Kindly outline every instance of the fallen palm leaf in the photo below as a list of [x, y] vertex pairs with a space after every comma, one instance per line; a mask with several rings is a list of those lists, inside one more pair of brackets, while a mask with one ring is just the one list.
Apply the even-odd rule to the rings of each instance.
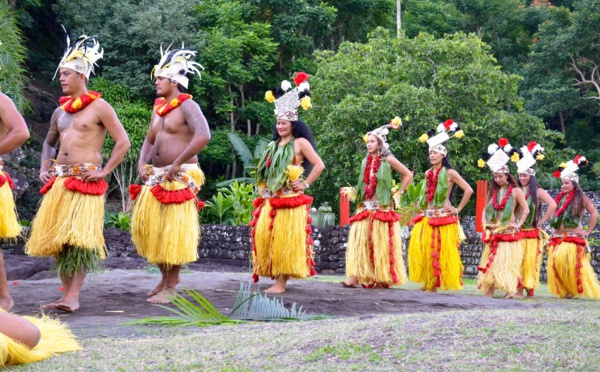
[[262, 294], [258, 291], [252, 293], [250, 284], [240, 283], [240, 287], [232, 312], [227, 316], [222, 315], [209, 301], [196, 291], [187, 289], [183, 290], [197, 303], [192, 302], [180, 294], [175, 293], [167, 298], [176, 309], [162, 305], [155, 305], [172, 312], [176, 316], [164, 316], [150, 317], [125, 323], [125, 325], [144, 325], [148, 324], [178, 326], [203, 326], [229, 324], [234, 324], [251, 321], [299, 321], [324, 319], [332, 317], [325, 315], [308, 315], [301, 307], [297, 308], [297, 304], [293, 303], [290, 309], [285, 308], [283, 300], [275, 298], [269, 298], [266, 294]]

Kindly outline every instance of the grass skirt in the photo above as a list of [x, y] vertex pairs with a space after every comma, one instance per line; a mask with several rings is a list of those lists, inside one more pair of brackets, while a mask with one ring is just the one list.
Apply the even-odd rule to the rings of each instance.
[[519, 241], [521, 240], [523, 235], [519, 232], [514, 234], [505, 234], [500, 232], [494, 233], [490, 230], [486, 228], [484, 242], [484, 249], [478, 269], [477, 284], [477, 288], [484, 293], [491, 289], [500, 289], [508, 293], [515, 293], [522, 279], [521, 274], [523, 255], [523, 248]]
[[0, 238], [5, 239], [13, 239], [18, 237], [22, 230], [18, 217], [12, 189], [15, 186], [9, 174], [0, 169]]
[[563, 298], [569, 295], [600, 299], [600, 284], [596, 275], [590, 263], [590, 255], [586, 249], [586, 243], [585, 239], [578, 237], [553, 237], [548, 244], [548, 260], [547, 264], [548, 282], [548, 286], [551, 293], [559, 297]]
[[351, 226], [346, 253], [346, 276], [351, 277], [356, 277], [360, 283], [366, 284], [395, 285], [402, 285], [408, 281], [402, 253], [401, 229], [397, 212], [390, 211], [360, 210], [350, 219]]
[[427, 291], [437, 288], [444, 290], [462, 290], [462, 280], [463, 266], [460, 255], [459, 224], [455, 216], [438, 218], [429, 218], [425, 217], [420, 221], [416, 223], [412, 231], [408, 252], [408, 266], [411, 281], [421, 283]]
[[309, 214], [312, 197], [304, 194], [292, 194], [288, 196], [276, 197], [264, 199], [259, 197], [254, 202], [253, 220], [249, 224], [252, 228], [251, 234], [252, 240], [253, 274], [254, 282], [258, 281], [259, 276], [275, 278], [281, 275], [285, 275], [300, 279], [315, 275], [312, 247], [313, 241], [311, 237], [312, 229], [310, 225], [312, 221]]
[[43, 187], [40, 192], [44, 194], [40, 207], [31, 225], [31, 234], [24, 251], [31, 256], [48, 256], [58, 258], [62, 251], [69, 247], [96, 252], [99, 259], [103, 259], [107, 256], [103, 233], [104, 219], [104, 193], [108, 186], [104, 180], [89, 182], [84, 182], [75, 177], [55, 177]]
[[34, 363], [50, 357], [58, 353], [81, 350], [75, 338], [66, 325], [57, 320], [44, 315], [40, 318], [25, 316], [24, 318], [31, 322], [40, 330], [41, 336], [39, 343], [31, 351], [29, 348], [17, 341], [0, 333], [0, 366], [6, 366], [18, 364]]
[[[131, 229], [133, 241], [139, 254], [151, 263], [170, 266], [183, 264], [196, 261], [198, 257], [198, 247], [200, 240], [200, 225], [198, 211], [201, 203], [196, 196], [185, 183], [177, 181], [168, 181], [152, 186], [141, 186], [140, 192], [131, 198], [136, 200], [133, 210]], [[184, 171], [199, 185], [204, 184], [204, 173], [196, 167]]]
[[523, 248], [522, 277], [522, 281], [523, 287], [529, 290], [538, 288], [540, 284], [540, 271], [543, 255], [543, 250], [547, 240], [547, 235], [539, 229], [523, 229], [524, 237], [520, 242]]

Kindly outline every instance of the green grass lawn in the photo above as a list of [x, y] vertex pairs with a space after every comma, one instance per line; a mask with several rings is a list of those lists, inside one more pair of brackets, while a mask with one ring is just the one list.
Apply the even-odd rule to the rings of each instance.
[[[558, 300], [548, 294], [547, 286], [543, 285], [534, 298], [523, 300], [539, 303], [539, 307], [522, 310], [455, 310], [443, 312], [369, 316], [298, 323], [258, 323], [203, 328], [125, 327], [120, 325], [99, 327], [93, 325], [73, 329], [85, 350], [61, 355], [36, 364], [10, 368], [15, 371], [191, 371], [199, 370], [222, 371], [288, 371], [445, 370], [600, 370], [600, 301], [584, 300]], [[473, 281], [466, 281], [464, 294], [479, 295]], [[340, 277], [320, 277], [312, 280], [339, 281]], [[418, 288], [415, 283], [403, 287]]]

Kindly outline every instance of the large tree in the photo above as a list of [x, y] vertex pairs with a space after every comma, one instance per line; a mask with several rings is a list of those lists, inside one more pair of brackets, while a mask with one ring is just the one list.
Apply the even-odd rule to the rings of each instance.
[[417, 142], [420, 135], [436, 127], [438, 123], [450, 118], [458, 122], [466, 134], [464, 138], [451, 140], [448, 144], [450, 161], [472, 185], [478, 179], [487, 178], [487, 171], [476, 166], [479, 153], [501, 137], [509, 137], [514, 146], [520, 146], [531, 140], [543, 143], [549, 152], [561, 134], [546, 130], [541, 120], [521, 111], [523, 103], [517, 94], [518, 76], [505, 73], [489, 53], [489, 47], [475, 36], [459, 33], [439, 40], [428, 34], [421, 34], [415, 38], [397, 37], [392, 32], [380, 30], [365, 44], [343, 43], [337, 52], [322, 52], [317, 55], [319, 70], [311, 80], [314, 110], [305, 117], [316, 136], [320, 153], [328, 169], [319, 179], [315, 192], [320, 201], [331, 200], [337, 197], [339, 187], [356, 183], [360, 162], [366, 153], [363, 135], [368, 131], [387, 123], [396, 114], [405, 119], [403, 128], [388, 135], [392, 151], [404, 164], [414, 171], [417, 181], [429, 166], [426, 145]]
[[23, 96], [24, 76], [23, 62], [25, 57], [26, 50], [23, 44], [21, 32], [17, 25], [16, 13], [11, 10], [6, 2], [0, 0], [0, 89], [12, 99], [21, 111], [26, 107], [26, 101]]

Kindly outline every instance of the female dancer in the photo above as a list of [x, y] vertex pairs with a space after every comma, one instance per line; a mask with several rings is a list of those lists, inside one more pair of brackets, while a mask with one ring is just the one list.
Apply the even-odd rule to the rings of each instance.
[[[423, 142], [427, 140], [429, 147], [429, 157], [432, 167], [425, 172], [426, 188], [422, 189], [423, 213], [415, 218], [408, 253], [410, 279], [423, 285], [422, 290], [437, 292], [438, 287], [442, 290], [462, 290], [462, 278], [463, 268], [459, 247], [460, 242], [459, 235], [460, 228], [458, 215], [468, 202], [474, 191], [451, 165], [447, 157], [447, 148], [441, 144], [451, 137], [446, 132], [454, 132], [454, 137], [460, 138], [464, 135], [457, 124], [449, 118], [439, 129], [439, 134], [431, 138], [426, 134], [419, 139]], [[451, 205], [450, 199], [454, 186], [461, 188], [464, 193], [460, 203], [456, 208]]]
[[[521, 226], [530, 212], [522, 191], [518, 186], [507, 165], [509, 159], [514, 156], [516, 152], [509, 144], [507, 138], [500, 138], [498, 145], [494, 144], [488, 146], [487, 163], [481, 158], [478, 165], [487, 164], [493, 172], [493, 178], [490, 182], [491, 187], [488, 195], [486, 208], [482, 220], [485, 230], [483, 238], [484, 248], [478, 270], [477, 287], [487, 297], [493, 297], [495, 289], [501, 289], [508, 293], [506, 297], [516, 294], [521, 276], [523, 249], [519, 242], [523, 236], [520, 230]], [[520, 215], [521, 219], [517, 222], [515, 215]]]
[[[254, 202], [253, 219], [250, 223], [253, 249], [253, 276], [255, 283], [260, 276], [275, 278], [277, 283], [265, 291], [269, 293], [283, 293], [290, 277], [301, 279], [315, 274], [312, 248], [310, 208], [313, 198], [303, 192], [316, 180], [325, 167], [315, 150], [314, 140], [309, 128], [303, 122], [298, 120], [298, 106], [311, 107], [306, 73], [297, 73], [295, 80], [297, 87], [286, 93], [292, 85], [284, 80], [281, 89], [267, 92], [266, 99], [271, 102], [275, 101], [277, 121], [275, 138], [263, 151], [255, 171], [255, 179], [260, 195]], [[305, 180], [301, 180], [304, 169], [301, 165], [306, 159], [313, 167]]]
[[[600, 283], [590, 263], [590, 256], [589, 247], [586, 237], [594, 230], [598, 217], [598, 213], [592, 202], [583, 192], [579, 184], [579, 177], [575, 172], [589, 163], [584, 157], [577, 155], [574, 160], [560, 166], [553, 175], [562, 179], [561, 191], [554, 200], [558, 207], [550, 223], [552, 228], [552, 236], [548, 245], [548, 260], [547, 264], [548, 284], [550, 292], [558, 297], [567, 298], [578, 296], [600, 299]], [[581, 220], [585, 211], [589, 213], [590, 219], [587, 231], [583, 229]]]
[[350, 188], [345, 190], [359, 205], [355, 215], [350, 219], [351, 227], [346, 254], [346, 274], [350, 279], [342, 283], [344, 287], [356, 287], [361, 283], [369, 287], [377, 286], [382, 287], [388, 287], [392, 285], [403, 285], [407, 280], [406, 271], [402, 255], [399, 216], [393, 209], [392, 203], [392, 169], [402, 175], [402, 185], [400, 189], [401, 194], [412, 181], [412, 173], [390, 153], [386, 137], [389, 128], [398, 128], [402, 125], [400, 118], [396, 117], [390, 123], [367, 133], [366, 138], [367, 155], [362, 163], [361, 172], [356, 189]]
[[[523, 190], [530, 212], [526, 217], [522, 225], [521, 230], [523, 237], [521, 244], [523, 248], [522, 277], [522, 282], [519, 289], [515, 295], [518, 299], [523, 297], [523, 289], [526, 290], [528, 297], [533, 297], [535, 289], [539, 287], [539, 280], [544, 246], [549, 238], [541, 227], [546, 221], [548, 221], [556, 209], [556, 204], [550, 195], [543, 189], [538, 184], [536, 177], [536, 172], [533, 166], [537, 160], [543, 160], [542, 148], [538, 143], [531, 141], [528, 146], [524, 146], [521, 150], [521, 160], [517, 163], [518, 173], [518, 185]], [[546, 204], [547, 208], [546, 213], [541, 217], [541, 202]]]

